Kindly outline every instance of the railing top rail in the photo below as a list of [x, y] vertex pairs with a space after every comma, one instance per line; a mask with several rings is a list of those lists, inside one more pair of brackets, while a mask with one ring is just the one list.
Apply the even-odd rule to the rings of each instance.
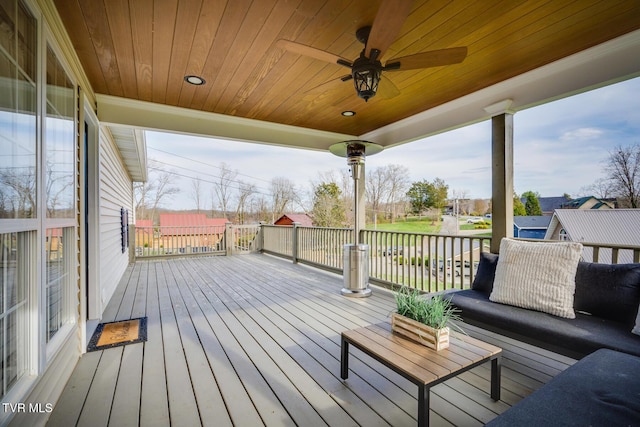
[[366, 232], [377, 233], [386, 233], [407, 235], [422, 236], [445, 237], [457, 238], [474, 239], [490, 239], [493, 237], [484, 235], [464, 234], [449, 234], [431, 233], [409, 232], [400, 231], [378, 230], [364, 229], [360, 231]]
[[[582, 244], [583, 246], [592, 247], [610, 248], [617, 249], [640, 250], [640, 245], [621, 244], [607, 243], [582, 242], [581, 242], [576, 242]], [[534, 242], [550, 243], [553, 242], [563, 242], [560, 240], [552, 240], [536, 239], [516, 238], [515, 240]]]
[[353, 231], [353, 229], [351, 228], [346, 228], [328, 227], [324, 227], [304, 226], [298, 226], [298, 228], [303, 229], [319, 229], [337, 231]]

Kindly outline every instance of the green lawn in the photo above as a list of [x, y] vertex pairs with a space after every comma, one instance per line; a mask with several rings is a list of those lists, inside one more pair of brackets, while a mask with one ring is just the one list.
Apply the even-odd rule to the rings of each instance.
[[[434, 224], [431, 220], [421, 220], [412, 218], [406, 221], [398, 221], [394, 223], [378, 223], [376, 229], [383, 231], [407, 232], [422, 233], [437, 233], [440, 231], [441, 223], [440, 221]], [[374, 228], [373, 224], [367, 224], [366, 229], [373, 230]]]

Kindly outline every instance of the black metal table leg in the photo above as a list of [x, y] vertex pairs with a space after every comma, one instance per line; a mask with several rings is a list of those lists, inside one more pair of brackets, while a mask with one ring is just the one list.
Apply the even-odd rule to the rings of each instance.
[[348, 368], [349, 348], [349, 344], [343, 336], [341, 339], [341, 377], [343, 380], [348, 378], [348, 374], [349, 366]]
[[429, 400], [430, 392], [430, 387], [426, 385], [422, 386], [418, 386], [419, 391], [418, 394], [418, 427], [429, 427], [429, 418], [430, 404]]
[[499, 401], [501, 392], [501, 355], [498, 355], [491, 360], [491, 398], [495, 401]]

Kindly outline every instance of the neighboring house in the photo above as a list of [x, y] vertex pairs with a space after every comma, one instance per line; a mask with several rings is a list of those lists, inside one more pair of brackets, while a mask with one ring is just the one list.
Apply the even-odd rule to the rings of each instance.
[[295, 222], [304, 227], [313, 227], [313, 221], [308, 215], [304, 214], [285, 214], [275, 221], [273, 225], [291, 225]]
[[181, 253], [185, 253], [207, 251], [216, 246], [223, 238], [226, 225], [230, 221], [225, 218], [207, 218], [205, 214], [160, 214], [160, 220], [159, 235], [160, 243], [158, 247], [171, 248]]
[[[542, 197], [538, 198], [539, 203], [543, 216], [552, 216], [556, 209], [611, 209], [615, 208], [616, 199], [600, 199], [593, 196], [589, 196], [572, 199], [568, 198], [565, 196], [561, 196], [557, 197]], [[522, 204], [526, 203], [526, 198], [521, 198]]]
[[593, 196], [587, 196], [574, 199], [572, 199], [567, 202], [562, 204], [560, 208], [563, 209], [611, 209], [615, 208], [615, 199], [600, 199]]
[[[563, 195], [559, 197], [539, 197], [538, 200], [541, 210], [543, 216], [552, 216], [555, 210], [561, 208], [563, 204], [571, 200]], [[527, 199], [521, 198], [522, 203], [525, 204]]]
[[[620, 245], [631, 245], [640, 246], [640, 209], [557, 209], [554, 214], [544, 239], [557, 240], [563, 240], [588, 243]], [[633, 262], [633, 253], [629, 250], [620, 250], [618, 263], [628, 263]], [[606, 263], [611, 261], [611, 250], [601, 250], [599, 254], [599, 262]], [[583, 257], [585, 261], [590, 261], [594, 258], [591, 248], [585, 248]]]
[[520, 238], [537, 239], [543, 239], [547, 231], [551, 218], [550, 216], [514, 216], [514, 237]]

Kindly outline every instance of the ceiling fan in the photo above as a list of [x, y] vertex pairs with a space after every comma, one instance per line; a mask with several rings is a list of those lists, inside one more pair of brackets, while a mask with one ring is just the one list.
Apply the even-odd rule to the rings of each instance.
[[[346, 67], [351, 69], [351, 74], [340, 77], [342, 81], [353, 80], [357, 95], [367, 101], [376, 95], [383, 71], [398, 71], [419, 69], [461, 63], [467, 55], [467, 47], [458, 47], [429, 51], [387, 60], [383, 66], [380, 60], [394, 41], [411, 10], [412, 0], [383, 0], [372, 25], [363, 27], [357, 30], [356, 38], [365, 45], [359, 57], [352, 61], [331, 53], [292, 41], [281, 39], [276, 43], [279, 47], [288, 51]], [[385, 91], [393, 96], [399, 94], [399, 90], [387, 78], [384, 84], [391, 86]]]

